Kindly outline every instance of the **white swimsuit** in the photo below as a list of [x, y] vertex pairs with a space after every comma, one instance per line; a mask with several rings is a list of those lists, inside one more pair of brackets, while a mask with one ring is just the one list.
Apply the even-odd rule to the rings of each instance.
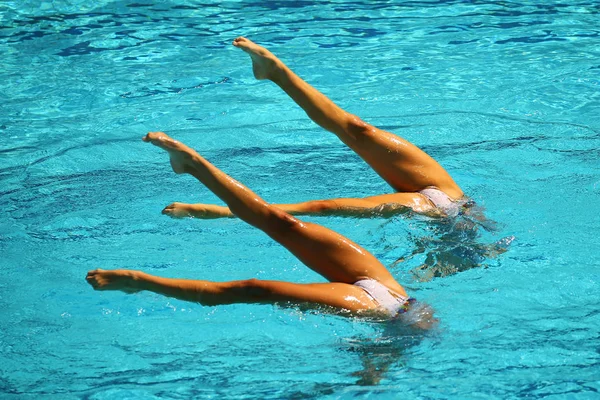
[[406, 311], [409, 304], [415, 301], [414, 299], [396, 294], [394, 296], [386, 286], [373, 279], [363, 279], [354, 283], [354, 286], [357, 286], [361, 288], [383, 309], [392, 317], [397, 315]]
[[431, 201], [434, 205], [436, 207], [443, 212], [449, 217], [453, 217], [457, 216], [460, 212], [461, 208], [468, 202], [466, 199], [462, 199], [455, 201], [451, 199], [448, 195], [439, 189], [434, 187], [427, 187], [419, 192]]

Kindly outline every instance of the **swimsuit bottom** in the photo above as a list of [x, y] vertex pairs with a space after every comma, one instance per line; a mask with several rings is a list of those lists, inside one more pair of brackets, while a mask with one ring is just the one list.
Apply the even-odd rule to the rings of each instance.
[[393, 295], [391, 291], [384, 285], [373, 279], [363, 279], [354, 283], [354, 286], [357, 286], [364, 290], [373, 300], [376, 303], [392, 317], [396, 316], [405, 312], [408, 310], [408, 306], [416, 301], [415, 299], [399, 295]]
[[471, 202], [465, 198], [457, 200], [452, 200], [447, 194], [435, 187], [428, 187], [418, 192], [432, 202], [434, 206], [443, 212], [449, 217], [453, 217], [457, 216], [460, 212], [463, 206], [467, 205]]

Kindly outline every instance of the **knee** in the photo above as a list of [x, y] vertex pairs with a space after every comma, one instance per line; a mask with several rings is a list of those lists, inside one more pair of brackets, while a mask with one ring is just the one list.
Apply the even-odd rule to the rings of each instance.
[[272, 294], [271, 286], [267, 282], [253, 278], [236, 282], [230, 289], [232, 292], [236, 293], [243, 298], [248, 302], [252, 303], [264, 301], [268, 300]]
[[280, 209], [272, 209], [268, 218], [269, 232], [278, 233], [285, 233], [296, 228], [302, 222], [290, 214]]
[[305, 203], [305, 211], [311, 213], [325, 213], [329, 211], [336, 210], [337, 206], [335, 202], [331, 200], [317, 200]]
[[349, 114], [346, 124], [346, 131], [356, 139], [360, 139], [368, 134], [373, 130], [373, 126], [365, 122], [356, 115]]
[[255, 279], [224, 282], [215, 283], [207, 290], [210, 294], [201, 298], [199, 302], [205, 306], [214, 306], [226, 304], [249, 303], [260, 303], [267, 302], [270, 297], [272, 292], [266, 282]]

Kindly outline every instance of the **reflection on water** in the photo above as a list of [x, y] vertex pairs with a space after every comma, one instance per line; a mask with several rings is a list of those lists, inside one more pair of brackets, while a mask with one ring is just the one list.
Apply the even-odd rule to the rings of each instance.
[[434, 315], [434, 309], [426, 303], [418, 302], [412, 304], [407, 312], [397, 315], [393, 320], [381, 320], [378, 325], [381, 330], [379, 335], [357, 336], [344, 340], [344, 350], [358, 354], [362, 365], [361, 369], [352, 373], [353, 376], [358, 378], [356, 384], [365, 386], [378, 385], [381, 380], [386, 378], [386, 373], [392, 368], [396, 369], [402, 366], [405, 354], [412, 348], [420, 344], [423, 340], [436, 334], [438, 330], [439, 321]]
[[401, 340], [363, 337], [350, 339], [346, 342], [348, 346], [347, 351], [358, 353], [362, 364], [362, 368], [351, 375], [357, 378], [356, 384], [368, 386], [379, 384], [391, 367], [395, 367], [402, 364], [402, 358], [406, 351], [406, 348], [415, 345], [402, 343]]
[[498, 230], [496, 222], [486, 218], [484, 214], [484, 209], [480, 206], [473, 204], [455, 217], [432, 219], [427, 221], [429, 235], [423, 236], [413, 236], [411, 240], [414, 244], [414, 248], [409, 254], [398, 259], [392, 266], [395, 266], [418, 255], [424, 255], [424, 260], [422, 264], [410, 271], [417, 281], [428, 281], [434, 278], [447, 276], [476, 267], [484, 266], [486, 261], [505, 252], [516, 237], [510, 236], [504, 237], [493, 243], [481, 243], [481, 229], [490, 232], [497, 232]]
[[[441, 218], [412, 214], [407, 216], [416, 222], [420, 229], [408, 233], [410, 245], [409, 252], [395, 261], [391, 266], [397, 266], [412, 259], [416, 262], [420, 259], [420, 264], [409, 271], [417, 281], [426, 281], [447, 276], [476, 267], [485, 267], [488, 261], [507, 251], [515, 237], [507, 236], [490, 243], [482, 233], [497, 235], [500, 229], [497, 223], [485, 216], [483, 207], [471, 202], [457, 216]], [[344, 342], [344, 350], [359, 354], [362, 368], [352, 373], [357, 379], [356, 384], [366, 386], [378, 385], [382, 380], [388, 378], [387, 371], [398, 371], [411, 348], [421, 344], [423, 340], [438, 333], [439, 320], [434, 315], [435, 310], [427, 304], [418, 301], [412, 305], [407, 313], [400, 314], [391, 321], [379, 321], [381, 329], [380, 335], [359, 336], [348, 339]], [[386, 227], [379, 231], [385, 242], [385, 233]], [[394, 217], [383, 224], [393, 223]]]
[[439, 321], [434, 316], [434, 311], [427, 303], [416, 303], [408, 312], [401, 314], [393, 320], [382, 321], [380, 325], [381, 335], [358, 336], [348, 339], [344, 342], [345, 350], [358, 354], [362, 365], [361, 369], [352, 373], [357, 379], [356, 384], [367, 386], [376, 385], [386, 378], [386, 373], [392, 368], [396, 370], [402, 366], [404, 357], [410, 349], [418, 345], [426, 338], [436, 334]]

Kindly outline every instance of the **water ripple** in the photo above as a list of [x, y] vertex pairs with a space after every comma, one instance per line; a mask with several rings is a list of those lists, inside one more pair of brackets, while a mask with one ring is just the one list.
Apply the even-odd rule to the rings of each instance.
[[[205, 397], [292, 398], [374, 396], [440, 397], [440, 393], [487, 398], [597, 395], [598, 258], [589, 245], [597, 241], [600, 131], [598, 115], [600, 3], [588, 1], [475, 1], [448, 0], [391, 2], [355, 1], [252, 1], [236, 2], [79, 0], [44, 2], [24, 0], [0, 3], [0, 46], [3, 56], [0, 93], [0, 247], [2, 251], [0, 391], [6, 395], [106, 397]], [[493, 242], [496, 235], [519, 238], [495, 264], [425, 283], [411, 282], [420, 299], [436, 308], [443, 326], [438, 335], [410, 349], [381, 346], [383, 352], [365, 360], [338, 343], [365, 329], [358, 322], [258, 306], [201, 307], [143, 293], [135, 296], [92, 292], [82, 279], [89, 268], [146, 268], [161, 274], [219, 280], [258, 277], [310, 282], [316, 277], [282, 249], [237, 220], [203, 221], [167, 219], [159, 211], [171, 201], [219, 202], [194, 180], [172, 174], [166, 157], [138, 142], [145, 130], [168, 130], [271, 201], [288, 202], [325, 197], [367, 196], [391, 189], [352, 152], [316, 126], [275, 85], [254, 81], [248, 57], [229, 45], [241, 33], [269, 47], [301, 75], [352, 113], [409, 139], [437, 158], [499, 225], [499, 233], [482, 232], [478, 240]], [[437, 235], [429, 222], [413, 219], [350, 219], [314, 218], [369, 247], [389, 265], [412, 249], [416, 240]], [[387, 354], [401, 351], [402, 358], [385, 366], [380, 386], [358, 387], [356, 375], [366, 376]], [[381, 339], [370, 324], [367, 336]]]

